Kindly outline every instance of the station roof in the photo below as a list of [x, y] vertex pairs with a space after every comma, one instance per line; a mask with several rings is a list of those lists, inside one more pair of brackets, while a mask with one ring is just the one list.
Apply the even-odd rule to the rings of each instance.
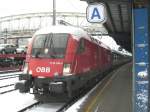
[[132, 51], [131, 46], [131, 23], [132, 25], [131, 20], [131, 3], [128, 2], [131, 0], [80, 0], [82, 1], [86, 1], [88, 4], [98, 2], [96, 3], [100, 2], [105, 4], [107, 12], [107, 16], [108, 16], [106, 23], [104, 23], [104, 26], [112, 37], [116, 40], [117, 43], [127, 50], [131, 52]]

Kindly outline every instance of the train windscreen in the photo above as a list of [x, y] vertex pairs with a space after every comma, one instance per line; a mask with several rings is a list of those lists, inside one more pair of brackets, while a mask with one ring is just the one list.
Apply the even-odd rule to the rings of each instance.
[[45, 34], [37, 35], [34, 40], [33, 42], [32, 51], [32, 57], [39, 58], [64, 58], [66, 50], [67, 43], [68, 37], [70, 35], [62, 33], [58, 33], [54, 34], [54, 33], [52, 34]]

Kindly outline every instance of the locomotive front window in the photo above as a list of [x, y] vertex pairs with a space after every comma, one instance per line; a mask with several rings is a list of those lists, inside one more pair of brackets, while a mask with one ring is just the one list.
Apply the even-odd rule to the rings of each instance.
[[52, 34], [41, 35], [37, 35], [39, 36], [35, 37], [35, 39], [33, 43], [32, 51], [32, 55], [33, 57], [48, 58], [64, 58], [67, 44], [68, 36], [68, 34], [60, 33], [53, 34], [51, 33]]
[[35, 39], [33, 44], [33, 48], [44, 48], [44, 47], [46, 40], [46, 35], [38, 35]]

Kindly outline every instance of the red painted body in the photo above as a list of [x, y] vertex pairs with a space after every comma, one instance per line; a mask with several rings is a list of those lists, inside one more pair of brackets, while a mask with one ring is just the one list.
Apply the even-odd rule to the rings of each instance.
[[76, 56], [74, 57], [76, 57], [74, 61], [77, 63], [76, 70], [75, 68], [75, 73], [82, 73], [92, 71], [103, 71], [109, 68], [110, 67], [112, 62], [110, 61], [112, 61], [111, 58], [111, 53], [108, 49], [107, 51], [106, 49], [91, 42], [87, 40], [85, 40], [85, 52], [84, 52], [80, 54], [76, 54]]
[[[32, 73], [32, 76], [35, 77], [39, 76], [48, 77], [55, 77], [54, 74], [58, 72], [59, 76], [63, 76], [63, 70], [64, 64], [69, 64], [71, 65], [70, 74], [75, 75], [81, 75], [91, 71], [103, 71], [108, 70], [112, 63], [111, 56], [111, 51], [88, 40], [84, 37], [79, 40], [74, 39], [73, 36], [74, 35], [69, 34], [69, 38], [68, 38], [65, 56], [63, 59], [41, 58], [35, 58], [31, 56], [32, 44], [33, 43], [31, 43], [27, 52], [27, 55], [28, 57], [26, 61], [29, 63], [29, 69], [28, 67], [29, 72], [31, 69]], [[80, 43], [81, 39], [82, 41], [83, 39], [85, 48], [84, 47], [84, 52], [78, 53], [78, 47]], [[45, 68], [50, 68], [50, 70]], [[33, 40], [34, 42], [34, 39]]]

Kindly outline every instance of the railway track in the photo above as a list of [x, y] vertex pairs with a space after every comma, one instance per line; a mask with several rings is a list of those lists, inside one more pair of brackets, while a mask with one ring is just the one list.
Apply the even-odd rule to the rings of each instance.
[[31, 94], [22, 94], [18, 92], [20, 91], [17, 90], [10, 92], [6, 94], [2, 94], [0, 95], [1, 103], [0, 101], [1, 109], [0, 108], [1, 112], [17, 112], [25, 108], [25, 107], [29, 107], [27, 106], [34, 104], [36, 102], [38, 102], [33, 98], [35, 97]]
[[4, 73], [0, 73], [0, 78], [5, 77], [13, 76], [22, 74], [22, 72], [18, 72], [14, 71], [16, 72]]
[[46, 112], [56, 112], [62, 108], [64, 108], [64, 105], [67, 105], [63, 103], [56, 103], [58, 102], [52, 103], [48, 102], [50, 103], [37, 102], [33, 104], [18, 111], [19, 112], [33, 112], [37, 111], [38, 112], [39, 109], [40, 111], [41, 112], [41, 111]]
[[0, 74], [4, 74], [9, 73], [19, 72], [21, 70], [18, 69], [14, 69], [16, 70], [8, 70], [0, 71]]
[[17, 78], [20, 76], [18, 75], [14, 76], [12, 76], [1, 78], [0, 79], [0, 80], [4, 80], [8, 79]]
[[[42, 110], [42, 108], [44, 112], [64, 112], [73, 105], [80, 99], [84, 96], [92, 89], [94, 85], [96, 85], [98, 81], [96, 82], [97, 81], [92, 81], [95, 83], [90, 84], [92, 85], [87, 88], [81, 89], [79, 93], [78, 91], [78, 94], [77, 94], [72, 98], [68, 101], [67, 102], [59, 103], [60, 102], [56, 103], [58, 102], [54, 103], [46, 103], [38, 102], [22, 109], [23, 110], [17, 111], [20, 112], [34, 112], [40, 110]], [[46, 105], [48, 106], [43, 106]], [[45, 109], [43, 108], [47, 108]]]
[[19, 76], [22, 72], [15, 72], [13, 73], [1, 74], [0, 75], [0, 80], [4, 80], [14, 78], [18, 78]]
[[18, 77], [20, 73], [19, 71], [18, 73], [14, 72], [16, 73], [4, 74], [0, 75], [0, 95], [11, 92], [16, 90], [14, 87], [16, 82], [18, 82]]
[[43, 110], [45, 112], [63, 112], [68, 108], [70, 108], [68, 107], [72, 105], [68, 104], [69, 102], [65, 103], [61, 103], [57, 102], [53, 103], [48, 102], [50, 103], [37, 102], [33, 104], [18, 111], [19, 112], [34, 112], [38, 110], [42, 110], [41, 111]]
[[25, 107], [22, 109], [17, 112], [24, 112], [29, 109], [34, 108], [32, 107], [42, 104], [40, 102], [36, 102], [34, 103], [29, 106]]
[[9, 89], [11, 90], [6, 90], [2, 92], [0, 92], [0, 94], [3, 94], [15, 91], [17, 89]]
[[19, 112], [38, 112], [38, 110], [45, 112], [64, 112], [73, 105], [82, 97], [87, 93], [87, 89], [84, 93], [83, 91], [79, 93], [81, 94], [79, 96], [79, 94], [68, 101], [66, 102], [61, 103], [57, 102], [53, 103], [49, 103], [37, 102], [33, 104], [18, 111]]
[[16, 84], [7, 84], [9, 85], [0, 86], [0, 88], [9, 87], [10, 86], [14, 86]]
[[19, 74], [14, 74], [12, 75], [2, 75], [1, 74], [0, 79], [3, 78], [7, 78], [15, 76], [19, 76]]
[[15, 84], [16, 83], [12, 84], [11, 84], [0, 86], [0, 94], [4, 94], [10, 92], [17, 90], [14, 88]]
[[57, 102], [50, 102], [46, 103], [42, 102], [37, 102], [22, 109], [17, 112], [38, 112], [38, 110], [46, 112], [64, 112], [75, 103], [89, 91], [89, 89], [86, 89], [85, 91], [85, 89], [71, 99], [68, 101], [59, 103], [61, 102], [57, 101], [59, 102], [55, 101]]

